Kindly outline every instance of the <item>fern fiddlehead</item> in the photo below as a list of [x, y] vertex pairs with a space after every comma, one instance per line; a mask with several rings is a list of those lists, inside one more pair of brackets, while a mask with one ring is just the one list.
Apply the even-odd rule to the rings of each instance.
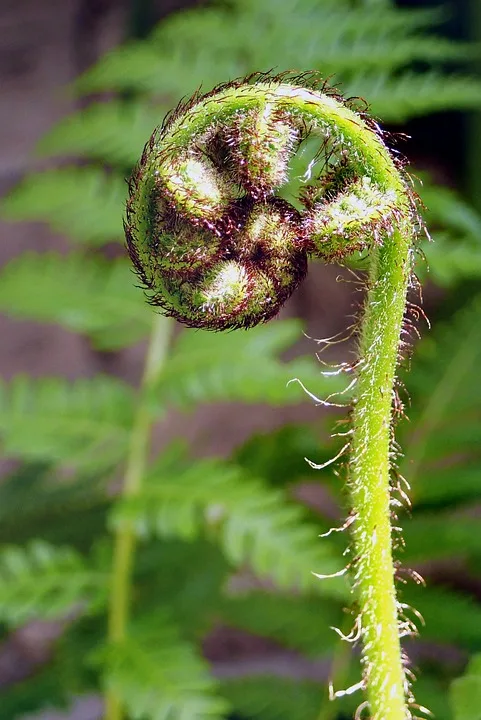
[[[391, 539], [390, 460], [393, 390], [406, 297], [411, 268], [411, 249], [416, 223], [415, 203], [399, 164], [393, 160], [376, 125], [310, 74], [299, 77], [258, 75], [221, 86], [180, 105], [151, 138], [131, 179], [126, 221], [126, 235], [130, 255], [154, 305], [192, 327], [219, 330], [253, 326], [274, 316], [306, 275], [309, 254], [330, 262], [340, 260], [356, 250], [369, 249], [370, 267], [367, 298], [360, 333], [350, 458], [349, 485], [354, 519], [353, 528], [355, 581], [361, 612], [359, 620], [363, 642], [364, 678], [371, 715], [374, 720], [404, 720], [409, 717], [409, 693], [401, 656]], [[312, 137], [319, 139], [319, 152], [325, 156], [323, 171], [310, 178], [310, 164], [301, 193], [293, 205], [278, 195], [288, 178], [289, 161], [305, 141]]]

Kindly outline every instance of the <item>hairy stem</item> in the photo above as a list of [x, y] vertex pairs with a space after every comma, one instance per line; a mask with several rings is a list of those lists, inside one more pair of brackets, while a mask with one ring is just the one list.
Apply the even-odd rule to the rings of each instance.
[[[148, 457], [152, 423], [152, 418], [149, 406], [149, 395], [160, 373], [169, 343], [170, 331], [170, 321], [163, 316], [156, 316], [153, 324], [139, 396], [138, 406], [132, 429], [128, 454], [122, 495], [126, 497], [135, 495], [140, 491]], [[113, 644], [121, 642], [125, 639], [129, 619], [131, 582], [136, 540], [132, 525], [124, 522], [115, 532], [108, 626], [108, 641]], [[105, 720], [121, 720], [123, 714], [120, 702], [116, 696], [107, 692], [106, 703]]]
[[[322, 85], [312, 84], [308, 74], [296, 78], [259, 76], [226, 84], [179, 106], [150, 140], [132, 177], [126, 217], [126, 236], [131, 257], [153, 303], [189, 326], [217, 330], [251, 327], [274, 316], [305, 276], [308, 254], [332, 263], [358, 250], [371, 250], [369, 290], [361, 334], [349, 483], [353, 513], [356, 580], [359, 596], [365, 682], [372, 720], [404, 720], [411, 717], [406, 702], [407, 687], [401, 656], [391, 534], [390, 462], [394, 381], [410, 270], [410, 248], [418, 221], [414, 197], [400, 164], [393, 159], [376, 124]], [[310, 166], [304, 175], [305, 186], [298, 198], [300, 212], [277, 197], [278, 188], [288, 181], [288, 162], [297, 148], [313, 136], [319, 138], [319, 157], [325, 159], [323, 172]], [[161, 208], [173, 207], [184, 224], [177, 226]]]
[[395, 373], [410, 270], [410, 245], [412, 239], [410, 229], [401, 225], [382, 245], [371, 254], [370, 284], [360, 342], [361, 365], [358, 372], [357, 397], [353, 414], [353, 437], [350, 467], [350, 485], [351, 503], [357, 518], [353, 528], [354, 552], [356, 559], [356, 583], [359, 595], [368, 701], [373, 720], [404, 720], [410, 716], [405, 703], [406, 686], [400, 646], [391, 535], [390, 472], [391, 426]]

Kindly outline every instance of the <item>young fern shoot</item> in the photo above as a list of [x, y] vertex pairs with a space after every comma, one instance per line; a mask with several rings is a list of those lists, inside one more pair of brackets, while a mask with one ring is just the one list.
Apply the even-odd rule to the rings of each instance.
[[[363, 645], [364, 679], [370, 715], [374, 720], [404, 720], [411, 717], [409, 688], [402, 660], [392, 550], [390, 471], [394, 385], [407, 290], [411, 274], [411, 249], [417, 225], [416, 205], [400, 164], [391, 156], [375, 123], [312, 74], [271, 76], [259, 74], [217, 87], [206, 95], [197, 94], [170, 114], [159, 131], [154, 132], [131, 179], [126, 222], [126, 235], [130, 256], [148, 292], [151, 303], [190, 327], [218, 330], [248, 328], [275, 316], [306, 275], [309, 255], [331, 262], [339, 261], [355, 251], [368, 250], [370, 259], [368, 291], [360, 330], [348, 482], [352, 507], [354, 579], [360, 610], [358, 625]], [[325, 161], [322, 171], [311, 176], [316, 159], [310, 165], [299, 197], [292, 203], [278, 196], [287, 181], [290, 160], [307, 139], [317, 138]]]

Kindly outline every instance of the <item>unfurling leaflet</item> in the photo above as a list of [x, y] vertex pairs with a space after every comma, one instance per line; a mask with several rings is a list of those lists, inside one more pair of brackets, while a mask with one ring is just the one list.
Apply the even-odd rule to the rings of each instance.
[[[153, 305], [191, 327], [219, 330], [253, 326], [274, 317], [306, 275], [309, 254], [330, 262], [340, 260], [348, 254], [380, 242], [394, 228], [401, 210], [409, 211], [410, 196], [405, 183], [386, 150], [379, 129], [364, 115], [354, 111], [337, 93], [321, 84], [316, 75], [270, 77], [262, 74], [227, 84], [179, 105], [152, 136], [131, 179], [125, 227], [129, 253]], [[278, 196], [288, 181], [289, 162], [311, 137], [319, 141], [319, 154], [326, 158], [322, 172], [313, 178], [306, 177], [295, 206]]]

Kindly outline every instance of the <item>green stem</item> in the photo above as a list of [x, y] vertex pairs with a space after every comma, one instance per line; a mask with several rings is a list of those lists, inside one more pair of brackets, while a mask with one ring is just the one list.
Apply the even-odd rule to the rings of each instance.
[[[152, 421], [150, 409], [150, 393], [160, 373], [169, 343], [169, 334], [170, 321], [162, 316], [156, 316], [153, 324], [139, 396], [139, 401], [132, 429], [128, 454], [122, 495], [126, 497], [136, 495], [140, 490], [148, 458]], [[132, 525], [124, 522], [115, 532], [108, 627], [108, 639], [110, 644], [121, 643], [126, 637], [129, 616], [132, 572], [136, 541]], [[121, 720], [123, 714], [121, 705], [117, 697], [111, 693], [107, 693], [106, 702], [105, 720]]]
[[[156, 225], [151, 210], [158, 207], [158, 194], [162, 189], [195, 230], [201, 213], [208, 213], [204, 219], [219, 215], [238, 224], [238, 218], [229, 216], [230, 198], [223, 195], [224, 179], [217, 185], [211, 182], [211, 172], [221, 169], [203, 165], [196, 155], [209, 136], [229, 145], [233, 166], [239, 164], [239, 182], [249, 195], [253, 189], [274, 193], [290, 152], [290, 131], [302, 142], [311, 134], [321, 138], [321, 150], [345, 159], [333, 174], [341, 190], [332, 198], [331, 180], [319, 176], [317, 200], [304, 212], [305, 252], [331, 261], [341, 259], [355, 250], [372, 248], [369, 290], [361, 333], [349, 484], [355, 521], [353, 531], [356, 577], [359, 596], [367, 694], [372, 720], [404, 720], [411, 716], [406, 705], [406, 685], [400, 645], [391, 534], [390, 462], [393, 390], [410, 268], [410, 248], [418, 217], [408, 182], [393, 160], [376, 127], [331, 93], [288, 83], [285, 76], [273, 78], [263, 76], [261, 81], [227, 84], [178, 108], [159, 134], [154, 135], [133, 178], [127, 212], [127, 238], [133, 261], [142, 278], [148, 278], [155, 300], [165, 311], [191, 326], [220, 329], [251, 326], [266, 318], [265, 275], [254, 291], [242, 278], [254, 272], [255, 252], [244, 269], [245, 238], [242, 234], [237, 264], [226, 268], [221, 253], [212, 276], [204, 276], [199, 286], [198, 269], [191, 277], [194, 290], [191, 296], [185, 289], [189, 281], [182, 268], [190, 251], [181, 233], [176, 239], [181, 265], [173, 270], [170, 254], [167, 265], [151, 261], [153, 237], [165, 235], [170, 249], [172, 241], [170, 228]], [[287, 255], [277, 254], [286, 241], [282, 236], [271, 256], [277, 258], [275, 283], [292, 291], [288, 274], [284, 277]], [[269, 308], [286, 298], [270, 293]], [[259, 248], [258, 237], [251, 247]], [[217, 230], [222, 236], [224, 224]]]
[[350, 466], [350, 486], [351, 502], [356, 514], [353, 530], [356, 582], [361, 610], [361, 620], [368, 701], [372, 720], [404, 720], [410, 716], [405, 702], [406, 686], [400, 646], [392, 550], [390, 496], [390, 458], [392, 409], [394, 383], [410, 268], [411, 231], [407, 226], [400, 228], [372, 254], [368, 295], [360, 340], [361, 365], [358, 373], [356, 402], [353, 413], [353, 437]]

